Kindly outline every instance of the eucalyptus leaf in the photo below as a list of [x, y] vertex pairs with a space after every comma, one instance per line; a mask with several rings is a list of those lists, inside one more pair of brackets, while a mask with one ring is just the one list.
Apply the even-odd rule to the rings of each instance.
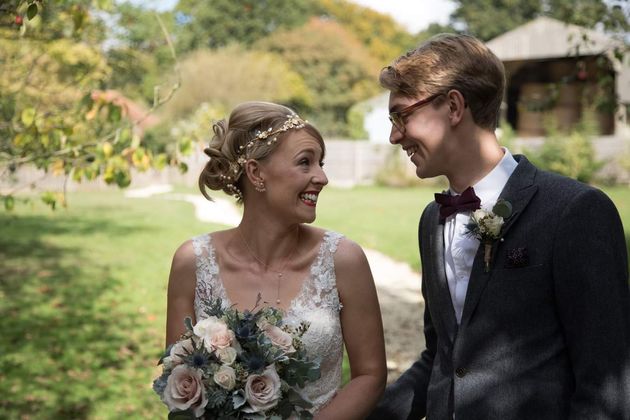
[[38, 12], [38, 8], [36, 3], [31, 3], [28, 7], [27, 12], [28, 13], [26, 13], [29, 20], [31, 20], [37, 16]]
[[505, 219], [509, 218], [511, 216], [512, 212], [512, 205], [508, 201], [500, 199], [497, 202], [494, 206], [492, 210], [493, 213]]
[[243, 406], [246, 402], [245, 396], [241, 393], [237, 391], [232, 394], [232, 398], [233, 404], [234, 409], [238, 409]]

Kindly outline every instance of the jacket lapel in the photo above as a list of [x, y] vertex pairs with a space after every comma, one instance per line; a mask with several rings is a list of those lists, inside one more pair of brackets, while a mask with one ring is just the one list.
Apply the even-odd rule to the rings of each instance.
[[[499, 197], [512, 204], [512, 215], [506, 220], [501, 232], [501, 238], [505, 237], [510, 229], [522, 214], [539, 187], [533, 184], [537, 170], [523, 155], [515, 155], [518, 165], [512, 174]], [[461, 326], [467, 325], [492, 274], [493, 270], [493, 266], [491, 262], [489, 273], [484, 271], [484, 253], [483, 246], [480, 246], [474, 260], [468, 287], [462, 315]], [[501, 242], [500, 239], [493, 244], [492, 250], [493, 261]]]
[[434, 206], [435, 211], [431, 218], [430, 250], [431, 260], [433, 264], [431, 268], [428, 272], [435, 281], [437, 291], [439, 299], [439, 305], [441, 316], [441, 320], [452, 344], [454, 341], [458, 329], [454, 308], [452, 302], [445, 270], [444, 255], [444, 225], [439, 223], [439, 205]]

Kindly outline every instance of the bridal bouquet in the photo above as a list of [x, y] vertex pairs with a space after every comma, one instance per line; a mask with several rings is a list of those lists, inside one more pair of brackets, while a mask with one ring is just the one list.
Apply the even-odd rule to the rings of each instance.
[[208, 317], [200, 320], [193, 326], [190, 317], [185, 320], [187, 330], [179, 341], [169, 347], [158, 363], [163, 364], [163, 374], [154, 381], [153, 388], [169, 409], [169, 419], [276, 419], [296, 418], [307, 419], [313, 416], [306, 410], [312, 406], [300, 396], [296, 389], [320, 377], [319, 361], [307, 359], [301, 338], [308, 328], [308, 324], [303, 323], [294, 329], [282, 324], [282, 311], [274, 308], [253, 309], [240, 312], [233, 308], [223, 309], [218, 299], [208, 302], [206, 313]]

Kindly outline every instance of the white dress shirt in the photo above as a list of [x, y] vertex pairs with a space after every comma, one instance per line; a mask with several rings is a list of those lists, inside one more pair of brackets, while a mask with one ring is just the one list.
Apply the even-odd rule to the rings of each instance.
[[[480, 244], [477, 239], [466, 234], [465, 225], [469, 222], [472, 212], [468, 211], [454, 214], [446, 218], [444, 226], [444, 253], [445, 269], [452, 302], [458, 323], [460, 325], [470, 276], [474, 259]], [[501, 161], [481, 180], [473, 186], [475, 192], [481, 201], [481, 207], [490, 211], [498, 199], [500, 194], [517, 165], [516, 161], [507, 149], [503, 147], [504, 155]], [[453, 190], [449, 189], [449, 194], [458, 195]]]

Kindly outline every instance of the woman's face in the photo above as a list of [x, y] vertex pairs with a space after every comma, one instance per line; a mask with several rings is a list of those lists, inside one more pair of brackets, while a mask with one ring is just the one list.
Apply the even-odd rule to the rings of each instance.
[[288, 222], [303, 223], [310, 223], [315, 221], [317, 200], [319, 194], [328, 181], [322, 167], [323, 150], [318, 140], [304, 130], [293, 130], [288, 132], [279, 142], [277, 149], [267, 158], [260, 162], [260, 175], [264, 181], [266, 190], [264, 197], [272, 209]]

